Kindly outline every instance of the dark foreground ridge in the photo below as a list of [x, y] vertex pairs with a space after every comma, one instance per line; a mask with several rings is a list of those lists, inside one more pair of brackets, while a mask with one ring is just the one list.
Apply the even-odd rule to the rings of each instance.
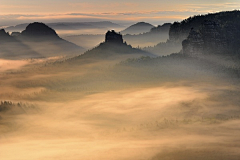
[[213, 21], [207, 20], [205, 20], [202, 24], [202, 26], [200, 30], [196, 31], [193, 29], [191, 30], [187, 39], [182, 42], [183, 48], [183, 53], [187, 55], [194, 56], [200, 55], [203, 54], [226, 54], [231, 51], [231, 50], [233, 46], [230, 45], [235, 42], [232, 42], [237, 40], [233, 40], [232, 39], [230, 44], [228, 40], [228, 35], [224, 35], [225, 33], [221, 29], [219, 24]]
[[235, 11], [230, 11], [214, 13], [213, 14], [201, 15], [194, 16], [184, 20], [181, 22], [176, 22], [170, 27], [169, 36], [169, 42], [182, 43], [183, 51], [185, 55], [193, 56], [206, 55], [217, 55], [234, 57], [239, 59], [240, 57], [239, 50], [240, 52], [240, 29], [239, 31], [240, 25], [240, 10], [233, 10]]
[[3, 38], [11, 36], [7, 33], [6, 32], [4, 29], [0, 29], [0, 38]]

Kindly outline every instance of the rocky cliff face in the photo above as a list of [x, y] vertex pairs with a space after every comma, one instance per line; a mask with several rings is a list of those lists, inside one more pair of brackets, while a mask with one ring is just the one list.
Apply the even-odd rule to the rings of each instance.
[[193, 28], [189, 34], [188, 38], [182, 42], [183, 49], [183, 53], [189, 55], [189, 56], [193, 56], [197, 55], [202, 54], [202, 53], [204, 49], [204, 42], [202, 36], [199, 32], [195, 31], [194, 32]]
[[169, 36], [169, 42], [182, 43], [182, 47], [183, 53], [188, 55], [209, 54], [217, 54], [228, 55], [232, 56], [232, 55], [240, 57], [240, 29], [239, 31], [240, 25], [240, 11], [237, 10], [233, 11], [229, 11], [210, 14], [204, 15], [199, 15], [191, 17], [180, 22], [176, 22], [170, 27]]
[[227, 43], [226, 38], [224, 35], [224, 34], [221, 29], [219, 24], [213, 21], [207, 20], [203, 22], [202, 29], [200, 30], [204, 43], [204, 47], [205, 53], [210, 53], [208, 54], [215, 53], [222, 53], [225, 51], [225, 47], [227, 47]]
[[122, 35], [117, 33], [113, 30], [111, 31], [109, 31], [106, 33], [105, 40], [106, 43], [110, 43], [123, 44], [123, 39]]
[[220, 23], [220, 28], [224, 28], [228, 31], [225, 32], [235, 33], [237, 32], [235, 32], [230, 31], [236, 27], [238, 28], [240, 25], [240, 11], [236, 10], [232, 11], [213, 13], [205, 15], [198, 15], [191, 17], [188, 18], [180, 22], [176, 22], [171, 25], [169, 33], [169, 40], [174, 41], [179, 41], [181, 42], [188, 37], [189, 33], [191, 30], [191, 28], [195, 28], [193, 29], [197, 30], [201, 29], [201, 26], [204, 21], [208, 20], [216, 22], [218, 22], [219, 25]]
[[193, 30], [194, 29], [191, 30], [187, 39], [182, 42], [183, 50], [183, 54], [189, 55], [190, 56], [194, 56], [204, 54], [224, 54], [230, 46], [228, 44], [227, 39], [222, 30], [221, 29], [219, 24], [213, 21], [207, 20], [205, 20], [202, 24], [201, 28], [197, 31]]
[[176, 42], [176, 43], [180, 43], [187, 38], [192, 27], [185, 27], [187, 26], [182, 27], [182, 26], [179, 22], [175, 22], [174, 24], [173, 22], [173, 26], [172, 24], [169, 31], [169, 41]]

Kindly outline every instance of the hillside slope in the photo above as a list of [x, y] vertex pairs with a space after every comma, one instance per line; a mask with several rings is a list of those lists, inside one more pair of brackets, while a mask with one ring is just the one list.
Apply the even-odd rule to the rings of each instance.
[[130, 35], [145, 33], [145, 32], [149, 32], [153, 27], [154, 29], [154, 26], [148, 23], [144, 22], [139, 22], [135, 24], [130, 26], [124, 30], [119, 33], [126, 35], [124, 34], [132, 34]]

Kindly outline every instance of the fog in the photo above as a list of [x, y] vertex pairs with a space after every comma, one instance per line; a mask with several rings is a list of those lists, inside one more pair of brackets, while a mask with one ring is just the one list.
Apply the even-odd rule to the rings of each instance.
[[62, 37], [70, 36], [75, 35], [88, 34], [92, 35], [97, 34], [105, 34], [106, 30], [106, 28], [101, 28], [99, 29], [89, 29], [73, 30], [56, 30], [57, 34], [58, 34]]
[[8, 70], [17, 69], [21, 67], [26, 65], [27, 63], [28, 65], [28, 62], [23, 60], [7, 60], [1, 59], [0, 62], [0, 72], [3, 72]]
[[83, 48], [90, 49], [91, 49], [96, 46], [100, 44], [99, 43], [103, 42], [105, 38], [105, 35], [104, 35], [106, 31], [104, 32], [101, 33], [103, 34], [95, 34], [97, 35], [91, 34], [87, 34], [77, 35], [73, 35], [63, 36], [63, 38], [71, 42], [83, 47]]
[[37, 159], [57, 160], [62, 159], [82, 159], [86, 160], [97, 159], [127, 160], [138, 159], [148, 160], [189, 159], [238, 159], [240, 155], [239, 149], [240, 117], [239, 83], [237, 79], [225, 72], [221, 73], [214, 70], [199, 66], [202, 62], [198, 60], [179, 60], [165, 57], [165, 59], [141, 59], [123, 60], [118, 58], [109, 60], [84, 58], [62, 59], [41, 59], [30, 62], [22, 60], [1, 61], [1, 87], [0, 96], [1, 101], [11, 101], [0, 104], [0, 157], [5, 160], [16, 159], [32, 160]]
[[[127, 43], [136, 48], [143, 48], [149, 52], [153, 53], [157, 55], [168, 55], [175, 52], [179, 52], [181, 49], [181, 47], [173, 48], [176, 47], [172, 45], [170, 46], [166, 46], [159, 49], [160, 48], [156, 45], [159, 45], [159, 43], [165, 43], [169, 37], [168, 34], [163, 34], [163, 35], [151, 33], [144, 33], [146, 34], [130, 35], [123, 35], [123, 38]], [[67, 40], [80, 46], [81, 46], [86, 49], [91, 49], [96, 46], [100, 43], [104, 41], [105, 37], [106, 30], [98, 32], [99, 31], [96, 32], [92, 30], [91, 30], [84, 33], [82, 32], [69, 32], [69, 34], [63, 34], [62, 32], [58, 32], [62, 38]]]

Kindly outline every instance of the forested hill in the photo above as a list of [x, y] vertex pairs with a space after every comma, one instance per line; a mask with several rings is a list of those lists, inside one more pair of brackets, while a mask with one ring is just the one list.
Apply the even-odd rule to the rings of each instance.
[[[169, 40], [165, 43], [160, 43], [153, 47], [143, 48], [149, 52], [154, 53], [158, 55], [166, 55], [179, 52], [182, 48], [184, 53], [189, 55], [204, 54], [213, 54], [230, 55], [230, 56], [234, 55], [239, 57], [240, 49], [240, 29], [239, 31], [240, 25], [240, 11], [236, 10], [232, 11], [228, 11], [208, 14], [206, 15], [197, 15], [186, 19], [180, 22], [174, 22], [171, 26], [169, 32]], [[183, 43], [183, 49], [182, 46], [182, 41]]]
[[203, 22], [207, 20], [213, 21], [219, 24], [221, 28], [223, 34], [232, 34], [232, 36], [236, 36], [239, 35], [240, 21], [240, 12], [239, 10], [236, 10], [232, 11], [224, 11], [226, 12], [213, 13], [205, 15], [195, 15], [197, 16], [190, 17], [180, 22], [176, 22], [171, 25], [169, 33], [169, 37], [170, 41], [180, 42], [180, 43], [187, 38], [192, 28], [195, 30], [197, 30], [201, 28]]

